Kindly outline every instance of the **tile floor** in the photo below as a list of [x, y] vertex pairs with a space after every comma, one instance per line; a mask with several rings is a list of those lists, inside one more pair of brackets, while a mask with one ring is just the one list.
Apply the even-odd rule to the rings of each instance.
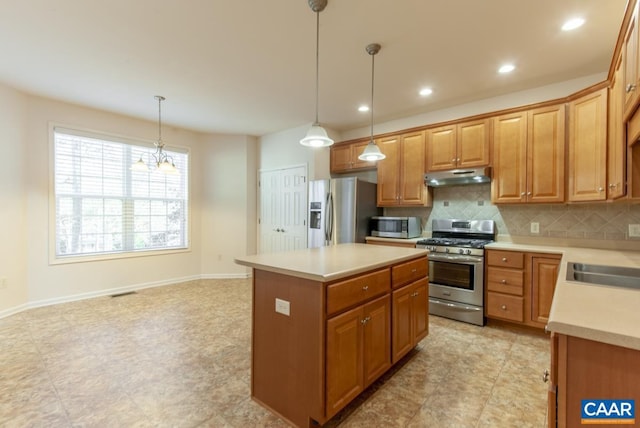
[[[250, 280], [207, 280], [142, 290], [137, 293], [118, 297], [104, 297], [29, 310], [0, 320], [0, 427], [286, 427], [286, 423], [250, 400], [250, 330], [251, 296]], [[430, 334], [393, 372], [384, 376], [326, 425], [332, 427], [544, 427], [546, 422], [546, 385], [541, 380], [542, 371], [549, 365], [548, 339], [492, 325], [482, 328], [437, 317], [430, 317]]]

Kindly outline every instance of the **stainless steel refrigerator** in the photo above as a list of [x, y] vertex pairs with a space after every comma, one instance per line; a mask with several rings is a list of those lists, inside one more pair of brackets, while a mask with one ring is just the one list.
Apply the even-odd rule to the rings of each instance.
[[369, 221], [370, 217], [382, 214], [382, 210], [377, 207], [376, 183], [367, 182], [354, 177], [326, 180], [318, 180], [309, 182], [308, 247], [312, 248], [343, 243], [364, 242], [369, 232]]

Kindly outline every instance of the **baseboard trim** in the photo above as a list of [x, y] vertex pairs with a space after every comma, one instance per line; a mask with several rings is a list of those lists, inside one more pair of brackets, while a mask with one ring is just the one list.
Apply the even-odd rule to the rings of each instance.
[[13, 307], [5, 309], [0, 311], [0, 319], [22, 312], [29, 309], [48, 306], [65, 303], [118, 294], [149, 288], [165, 286], [202, 279], [246, 279], [250, 277], [250, 274], [245, 273], [243, 274], [211, 274], [197, 275], [174, 278], [166, 280], [150, 282], [131, 285], [66, 296], [39, 300], [29, 302]]

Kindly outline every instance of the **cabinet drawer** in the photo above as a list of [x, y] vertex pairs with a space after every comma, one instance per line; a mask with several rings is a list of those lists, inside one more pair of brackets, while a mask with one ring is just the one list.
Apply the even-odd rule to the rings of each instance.
[[519, 296], [523, 296], [524, 272], [523, 270], [513, 269], [508, 269], [493, 267], [488, 267], [487, 272], [487, 290], [510, 294]]
[[409, 261], [392, 267], [392, 284], [393, 288], [397, 288], [421, 278], [427, 276], [428, 272], [428, 263], [427, 256], [419, 259]]
[[504, 267], [517, 268], [522, 269], [524, 266], [524, 253], [520, 252], [506, 251], [492, 250], [487, 251], [487, 262], [488, 266], [499, 266]]
[[487, 316], [490, 317], [500, 318], [508, 320], [522, 322], [524, 321], [523, 312], [523, 306], [524, 298], [491, 292], [487, 292]]
[[390, 269], [384, 269], [382, 270], [359, 276], [348, 280], [329, 285], [327, 288], [327, 314], [330, 315], [384, 293], [390, 290]]

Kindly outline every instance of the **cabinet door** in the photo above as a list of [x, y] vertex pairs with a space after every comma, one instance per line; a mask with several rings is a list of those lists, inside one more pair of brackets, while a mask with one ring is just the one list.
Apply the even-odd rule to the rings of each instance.
[[386, 158], [377, 162], [377, 202], [378, 206], [391, 206], [398, 205], [399, 176], [400, 156], [400, 140], [399, 136], [394, 136], [381, 139], [377, 141], [377, 145]]
[[549, 107], [533, 110], [528, 113], [527, 164], [527, 201], [548, 203], [553, 202], [564, 202], [565, 174], [565, 109], [563, 105]]
[[393, 292], [392, 297], [392, 307], [393, 321], [392, 326], [393, 330], [392, 339], [392, 362], [395, 363], [413, 348], [412, 320], [411, 316], [412, 308], [412, 299], [411, 295], [412, 291], [412, 286], [406, 286]]
[[407, 134], [402, 136], [401, 144], [400, 171], [400, 198], [399, 203], [402, 205], [424, 205], [424, 196], [425, 192], [424, 177], [424, 169], [425, 149], [424, 132], [416, 132], [418, 133]]
[[494, 147], [493, 156], [494, 174], [491, 184], [492, 203], [519, 203], [523, 201], [526, 185], [526, 156], [527, 118], [526, 113], [517, 113], [494, 118]]
[[364, 357], [364, 388], [368, 386], [387, 370], [391, 365], [390, 343], [391, 341], [391, 308], [390, 297], [388, 294], [365, 305], [364, 312], [366, 322], [363, 325], [364, 349], [363, 353]]
[[569, 103], [569, 118], [570, 122], [569, 137], [569, 201], [599, 201], [607, 199], [605, 190], [607, 177], [606, 164], [607, 89], [605, 88]]
[[425, 338], [428, 334], [428, 279], [424, 278], [416, 282], [411, 293], [412, 301], [412, 320], [413, 340], [414, 346], [421, 340]]
[[352, 165], [352, 158], [351, 154], [352, 150], [352, 146], [349, 144], [344, 144], [342, 145], [335, 145], [331, 146], [330, 153], [330, 169], [332, 173], [338, 173], [345, 172], [351, 169]]
[[453, 125], [441, 127], [427, 130], [426, 157], [426, 171], [435, 171], [452, 169], [456, 167], [457, 151], [457, 132], [456, 134], [457, 127]]
[[638, 7], [636, 3], [636, 8], [629, 24], [627, 32], [625, 37], [623, 46], [624, 88], [625, 93], [624, 98], [624, 110], [628, 115], [632, 110], [640, 90], [637, 86], [638, 82], [638, 30], [637, 25]]
[[560, 259], [556, 258], [533, 256], [531, 267], [532, 271], [531, 284], [531, 291], [532, 295], [531, 306], [531, 321], [543, 324], [547, 323], [559, 270]]
[[345, 313], [328, 320], [327, 325], [326, 374], [326, 410], [328, 417], [332, 416], [360, 393], [364, 389], [363, 374], [363, 331], [361, 322], [364, 318], [364, 310], [362, 305]]
[[607, 150], [608, 154], [607, 175], [607, 199], [611, 200], [619, 198], [625, 195], [626, 191], [625, 184], [626, 141], [625, 140], [623, 116], [623, 105], [622, 68], [621, 60], [619, 60], [614, 74], [609, 92], [609, 104], [608, 137]]
[[490, 161], [490, 120], [479, 120], [458, 125], [457, 140], [457, 167], [462, 168], [476, 167], [489, 165]]

